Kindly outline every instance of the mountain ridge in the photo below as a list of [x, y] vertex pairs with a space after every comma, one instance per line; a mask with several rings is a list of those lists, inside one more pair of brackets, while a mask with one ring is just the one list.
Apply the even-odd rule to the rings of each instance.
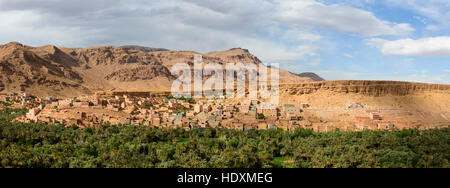
[[[241, 62], [245, 64], [250, 63], [263, 64], [260, 60], [246, 49], [234, 48], [223, 51], [215, 51], [203, 54], [192, 51], [179, 51], [131, 45], [118, 47], [110, 46], [102, 46], [83, 48], [70, 48], [47, 45], [36, 47], [27, 46], [17, 42], [11, 42], [0, 46], [0, 92], [4, 93], [11, 92], [27, 92], [44, 96], [76, 96], [86, 94], [91, 94], [97, 91], [110, 90], [144, 89], [149, 90], [168, 90], [176, 77], [170, 74], [171, 67], [177, 63], [188, 63], [192, 66], [194, 55], [202, 55], [204, 63], [218, 62], [223, 63], [234, 63]], [[302, 77], [284, 70], [280, 70], [280, 82], [309, 82], [314, 80], [308, 77]]]

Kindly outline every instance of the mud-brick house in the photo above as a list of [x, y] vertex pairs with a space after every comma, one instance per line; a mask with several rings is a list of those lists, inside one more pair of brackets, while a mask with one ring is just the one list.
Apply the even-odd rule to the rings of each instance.
[[203, 111], [203, 105], [201, 104], [195, 104], [194, 107], [194, 112], [197, 113], [201, 113], [199, 112]]
[[244, 131], [248, 131], [254, 129], [255, 129], [252, 125], [248, 124], [244, 125], [243, 131], [244, 129]]
[[91, 101], [94, 106], [96, 106], [103, 105], [103, 101], [99, 98], [96, 98]]
[[232, 104], [228, 104], [227, 106], [226, 104], [224, 111], [227, 112], [233, 112], [234, 110], [234, 106]]
[[232, 128], [238, 130], [243, 130], [244, 126], [244, 124], [240, 122], [235, 121], [233, 122], [232, 123]]
[[159, 118], [152, 118], [152, 125], [157, 127], [161, 126], [161, 119]]
[[87, 117], [87, 116], [86, 112], [77, 112], [77, 119], [85, 120]]
[[291, 104], [284, 104], [282, 107], [282, 112], [286, 114], [289, 113], [298, 113], [300, 112], [299, 109], [296, 108], [295, 105]]
[[175, 118], [173, 122], [173, 125], [176, 127], [182, 127], [183, 125], [183, 119], [181, 118]]
[[42, 111], [38, 108], [32, 108], [32, 110], [31, 108], [27, 114], [26, 113], [26, 118], [29, 120], [36, 122], [38, 121], [38, 117], [36, 116]]
[[222, 116], [223, 114], [223, 109], [219, 108], [217, 108], [214, 112], [215, 115], [218, 116]]
[[0, 101], [5, 102], [9, 101], [9, 97], [5, 94], [0, 94]]
[[[292, 126], [299, 127], [298, 123], [294, 123], [290, 121], [286, 120], [279, 120], [278, 122], [277, 120], [277, 125], [278, 123], [279, 127], [284, 128], [282, 127], [288, 128]], [[284, 129], [287, 130], [289, 129]]]
[[267, 127], [268, 125], [268, 129], [278, 129], [278, 126], [275, 124], [268, 124]]
[[307, 109], [311, 107], [310, 105], [306, 103], [302, 103], [301, 105], [303, 109]]
[[227, 120], [223, 120], [221, 123], [222, 127], [224, 127], [230, 129], [232, 128], [232, 124], [233, 120], [229, 119]]
[[251, 101], [249, 100], [245, 100], [241, 101], [241, 106], [244, 106], [242, 105], [246, 106], [250, 106], [251, 105]]
[[58, 105], [58, 102], [51, 102], [52, 109], [53, 108], [58, 107], [59, 103]]
[[151, 124], [152, 123], [148, 120], [143, 120], [142, 123], [143, 126], [150, 126]]
[[143, 123], [143, 121], [138, 119], [134, 119], [136, 120], [131, 120], [131, 124], [134, 125], [142, 125]]
[[263, 109], [262, 111], [264, 116], [265, 116], [266, 119], [277, 119], [278, 117], [278, 110], [276, 109]]
[[208, 122], [208, 126], [212, 128], [215, 128], [219, 127], [220, 123], [221, 122], [215, 121], [210, 121], [212, 122]]
[[370, 118], [373, 120], [378, 121], [382, 120], [382, 117], [377, 113], [370, 113]]
[[73, 104], [73, 100], [71, 99], [64, 99], [66, 100], [62, 100], [58, 101], [58, 108], [70, 108]]
[[286, 117], [286, 120], [294, 121], [299, 119], [300, 115], [300, 113], [287, 113], [285, 117]]
[[267, 130], [268, 128], [268, 124], [264, 121], [260, 121], [257, 125], [258, 130]]
[[187, 102], [183, 102], [181, 105], [186, 108], [189, 109], [191, 108], [191, 104]]
[[289, 121], [290, 126], [291, 125], [300, 126], [299, 121], [295, 120], [291, 120], [293, 121]]
[[379, 123], [377, 128], [380, 130], [391, 130], [395, 129], [395, 125], [392, 123]]
[[234, 117], [233, 116], [231, 112], [224, 112], [223, 114], [223, 118], [225, 119], [229, 119]]
[[186, 113], [186, 117], [193, 118], [195, 116], [194, 112], [191, 111]]
[[250, 107], [250, 105], [245, 103], [242, 103], [240, 107], [240, 111], [241, 113], [245, 113], [245, 114], [249, 113]]
[[356, 129], [359, 130], [373, 130], [378, 128], [378, 124], [374, 123], [370, 117], [355, 117], [355, 121]]

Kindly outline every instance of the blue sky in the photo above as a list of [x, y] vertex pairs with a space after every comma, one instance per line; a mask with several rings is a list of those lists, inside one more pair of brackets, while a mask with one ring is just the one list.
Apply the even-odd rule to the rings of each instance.
[[133, 44], [179, 50], [190, 50], [205, 52], [241, 47], [248, 49], [266, 63], [280, 63], [282, 68], [298, 73], [308, 71], [315, 72], [329, 80], [359, 79], [364, 80], [399, 80], [450, 84], [450, 1], [446, 0], [265, 0], [229, 0], [225, 1], [209, 0], [80, 0], [0, 0], [0, 43], [15, 41], [34, 46], [49, 44], [68, 47], [78, 47]]

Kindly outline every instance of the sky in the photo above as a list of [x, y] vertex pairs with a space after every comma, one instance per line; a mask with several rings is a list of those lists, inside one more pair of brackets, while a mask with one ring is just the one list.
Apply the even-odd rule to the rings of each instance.
[[51, 44], [58, 46], [73, 47], [137, 45], [178, 50], [191, 50], [203, 53], [239, 47], [247, 49], [265, 63], [279, 63], [281, 67], [295, 73], [314, 72], [328, 80], [392, 80], [450, 84], [450, 0], [250, 0], [125, 0], [0, 0], [0, 44], [16, 41], [33, 47]]

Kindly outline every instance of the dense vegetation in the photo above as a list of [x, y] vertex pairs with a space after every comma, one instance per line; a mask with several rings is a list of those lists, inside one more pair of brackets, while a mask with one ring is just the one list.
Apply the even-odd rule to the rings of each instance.
[[318, 133], [303, 129], [292, 132], [277, 130], [259, 131], [255, 130], [243, 131], [220, 129], [196, 129], [188, 131], [181, 129], [168, 130], [141, 126], [100, 126], [82, 130], [75, 127], [71, 128], [65, 128], [60, 125], [50, 125], [10, 123], [10, 119], [23, 114], [24, 110], [2, 110], [0, 114], [0, 167], [58, 167], [155, 167], [159, 168], [174, 167], [197, 167], [201, 168], [210, 167], [254, 167], [258, 168], [263, 167], [334, 167], [404, 167], [408, 168], [417, 167], [449, 167], [450, 148], [449, 141], [449, 129], [420, 131], [416, 130], [407, 130], [390, 132], [380, 131]]

